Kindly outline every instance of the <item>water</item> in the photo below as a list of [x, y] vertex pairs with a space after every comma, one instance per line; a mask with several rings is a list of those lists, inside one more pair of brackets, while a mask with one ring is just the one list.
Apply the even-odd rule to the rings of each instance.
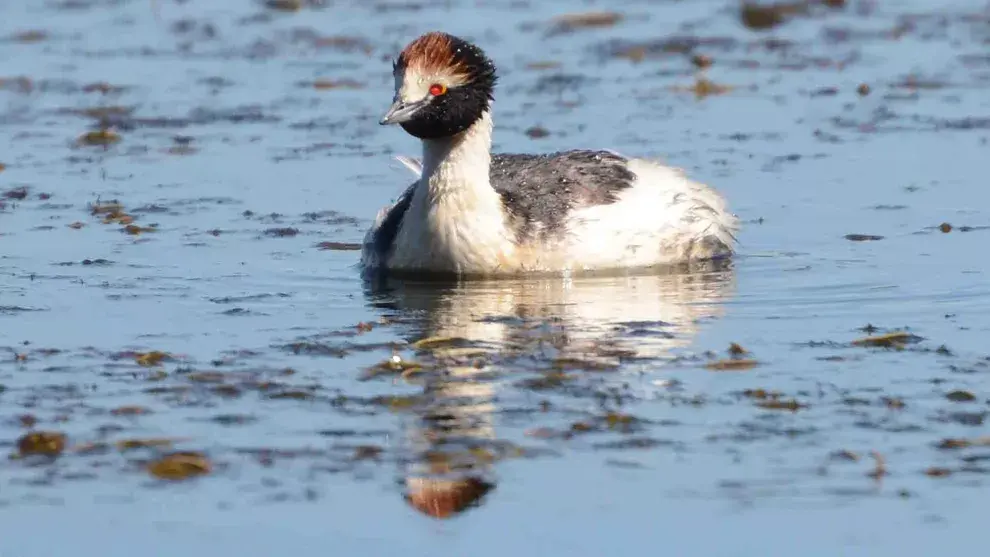
[[[619, 10], [604, 3], [529, 2], [329, 2], [288, 13], [250, 2], [84, 1], [0, 5], [0, 124], [2, 128], [0, 251], [0, 443], [11, 457], [0, 466], [3, 555], [178, 553], [325, 554], [328, 546], [346, 554], [600, 555], [604, 552], [734, 555], [930, 554], [976, 546], [986, 474], [987, 337], [990, 290], [984, 253], [990, 219], [983, 169], [990, 135], [990, 12], [985, 2], [851, 1], [843, 8], [818, 7], [765, 31], [745, 27], [734, 2], [630, 2], [612, 25], [564, 30], [553, 19], [576, 10]], [[391, 156], [417, 153], [413, 139], [376, 123], [391, 98], [390, 58], [408, 39], [436, 27], [476, 39], [500, 64], [495, 145], [499, 151], [546, 151], [581, 146], [663, 158], [722, 190], [744, 222], [739, 255], [731, 264], [659, 276], [462, 284], [360, 283], [353, 249], [376, 211], [413, 179]], [[146, 466], [173, 451], [193, 451], [210, 463], [208, 474], [181, 481], [157, 480]], [[61, 456], [18, 458], [18, 438], [34, 430], [67, 435]], [[853, 346], [855, 338], [906, 330], [922, 339], [893, 349]], [[735, 342], [758, 364], [719, 371], [708, 365], [726, 357]], [[107, 147], [77, 142], [102, 120], [122, 139]], [[705, 97], [688, 91], [700, 77], [733, 89]], [[699, 76], [689, 61], [692, 54], [710, 55], [715, 64]], [[850, 241], [849, 234], [883, 236], [877, 241]], [[939, 448], [944, 441], [962, 439], [971, 446]], [[103, 223], [111, 199], [123, 206]], [[526, 135], [535, 126], [550, 132], [540, 139]]]

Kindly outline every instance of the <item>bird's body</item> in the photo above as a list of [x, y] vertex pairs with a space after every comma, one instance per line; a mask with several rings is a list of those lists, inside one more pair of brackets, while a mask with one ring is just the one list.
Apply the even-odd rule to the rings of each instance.
[[404, 50], [396, 69], [396, 103], [384, 123], [396, 112], [407, 131], [423, 140], [423, 162], [407, 161], [407, 167], [420, 170], [417, 180], [391, 205], [382, 209], [365, 238], [361, 264], [368, 270], [488, 276], [613, 270], [649, 267], [731, 255], [738, 222], [715, 191], [686, 177], [681, 171], [646, 159], [628, 158], [610, 151], [574, 150], [548, 154], [491, 154], [491, 90], [494, 84], [494, 68], [477, 47], [449, 35], [433, 33], [419, 38]]

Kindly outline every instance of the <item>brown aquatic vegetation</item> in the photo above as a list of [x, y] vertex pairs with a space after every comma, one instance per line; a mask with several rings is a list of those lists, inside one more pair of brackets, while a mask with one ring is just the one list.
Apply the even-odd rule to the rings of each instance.
[[692, 65], [699, 69], [705, 69], [712, 66], [714, 62], [713, 58], [710, 56], [702, 54], [695, 54], [691, 56], [691, 61]]
[[31, 414], [23, 414], [17, 418], [18, 423], [23, 427], [28, 428], [32, 428], [36, 425], [38, 421], [37, 417]]
[[17, 200], [23, 200], [27, 198], [28, 194], [28, 188], [25, 186], [20, 186], [4, 191], [2, 197], [6, 199]]
[[704, 366], [708, 369], [718, 371], [738, 371], [751, 369], [759, 365], [758, 361], [754, 359], [739, 359], [732, 358], [728, 359], [723, 359], [710, 362]]
[[831, 458], [838, 460], [852, 461], [854, 462], [860, 460], [860, 456], [856, 453], [848, 450], [839, 450], [831, 454]]
[[346, 251], [356, 251], [361, 249], [361, 244], [357, 243], [352, 243], [328, 241], [317, 243], [316, 246], [319, 250]]
[[279, 11], [292, 12], [298, 11], [302, 9], [304, 4], [303, 0], [265, 0], [264, 5], [271, 9]]
[[978, 398], [970, 392], [962, 390], [956, 390], [950, 392], [945, 395], [946, 399], [955, 402], [973, 402]]
[[784, 400], [779, 400], [775, 399], [773, 400], [769, 400], [758, 402], [757, 401], [756, 406], [768, 410], [784, 410], [794, 412], [801, 409], [807, 408], [807, 405], [800, 403], [796, 399]]
[[280, 238], [293, 237], [299, 234], [299, 229], [291, 227], [279, 227], [275, 228], [270, 228], [265, 230], [264, 233], [265, 236]]
[[848, 234], [843, 237], [847, 240], [857, 242], [872, 241], [876, 241], [883, 240], [884, 236], [864, 234]]
[[799, 2], [780, 4], [762, 5], [752, 2], [744, 2], [741, 8], [740, 18], [744, 26], [754, 30], [764, 30], [778, 26], [785, 22], [787, 18], [806, 13], [808, 9], [807, 3]]
[[728, 353], [733, 357], [738, 357], [744, 355], [749, 352], [739, 344], [734, 342], [729, 344]]
[[106, 129], [101, 129], [99, 130], [91, 131], [84, 134], [78, 138], [77, 143], [81, 145], [94, 146], [102, 146], [106, 147], [121, 141], [121, 136], [113, 131]]
[[157, 231], [157, 227], [153, 225], [151, 226], [141, 226], [133, 224], [128, 224], [122, 228], [122, 232], [123, 232], [129, 235], [139, 235], [146, 232], [153, 232]]
[[732, 342], [727, 349], [730, 358], [712, 361], [705, 364], [706, 369], [721, 371], [732, 371], [752, 369], [760, 364], [756, 359], [742, 357], [750, 353], [747, 350], [737, 343]]
[[26, 434], [17, 440], [17, 448], [21, 456], [38, 455], [50, 456], [51, 457], [57, 456], [63, 452], [66, 446], [67, 438], [66, 434], [55, 431], [37, 431]]
[[43, 30], [28, 30], [14, 33], [10, 38], [11, 40], [22, 43], [35, 43], [43, 41], [49, 38], [48, 32]]
[[884, 397], [881, 399], [889, 409], [894, 410], [900, 410], [906, 408], [906, 403], [902, 399], [893, 397]]
[[210, 473], [214, 468], [204, 453], [187, 451], [172, 453], [164, 456], [149, 463], [146, 468], [149, 474], [160, 479], [175, 481], [188, 479]]
[[381, 375], [401, 374], [403, 378], [425, 369], [423, 364], [413, 361], [403, 360], [398, 354], [394, 354], [393, 356], [386, 360], [370, 367], [362, 374], [361, 379], [366, 380], [374, 378]]
[[937, 448], [944, 450], [949, 450], [973, 447], [983, 447], [990, 446], [990, 436], [986, 437], [980, 437], [969, 439], [961, 439], [947, 438], [938, 443]]
[[134, 356], [136, 363], [144, 367], [152, 367], [160, 365], [164, 361], [173, 359], [169, 354], [161, 351], [151, 351], [144, 353], [136, 353]]
[[946, 477], [952, 474], [952, 470], [948, 468], [940, 467], [931, 467], [926, 469], [924, 473], [928, 476], [937, 478]]
[[922, 338], [907, 332], [902, 331], [898, 331], [876, 336], [869, 336], [853, 340], [851, 343], [854, 346], [873, 347], [896, 348], [901, 348], [909, 344], [920, 342]]
[[562, 63], [555, 61], [536, 61], [525, 64], [526, 69], [533, 70], [547, 70], [560, 68], [562, 65]]
[[520, 382], [519, 386], [523, 388], [539, 391], [546, 390], [550, 390], [562, 387], [572, 380], [576, 378], [576, 376], [557, 371], [559, 372], [554, 372], [546, 373], [539, 377], [526, 379]]
[[335, 90], [339, 89], [352, 90], [364, 89], [365, 85], [355, 80], [349, 79], [338, 79], [334, 80], [330, 79], [319, 79], [302, 85], [318, 90]]
[[95, 82], [87, 84], [82, 87], [82, 91], [85, 93], [91, 93], [96, 92], [103, 95], [124, 93], [130, 87], [113, 85], [106, 82]]
[[550, 131], [545, 128], [541, 126], [532, 126], [524, 132], [529, 138], [534, 139], [538, 139], [546, 137], [550, 135]]
[[355, 448], [354, 451], [353, 460], [379, 460], [380, 457], [384, 450], [382, 447], [371, 445], [362, 445]]
[[698, 77], [692, 85], [687, 87], [681, 86], [674, 86], [672, 89], [679, 92], [689, 92], [694, 94], [696, 98], [700, 100], [710, 96], [721, 95], [733, 91], [733, 86], [718, 84], [704, 77]]
[[133, 416], [150, 414], [151, 410], [145, 407], [136, 405], [124, 406], [112, 409], [110, 414], [117, 416]]
[[440, 348], [463, 346], [471, 342], [467, 339], [462, 337], [442, 336], [437, 336], [420, 339], [412, 343], [411, 347], [417, 351], [430, 350], [434, 350]]
[[870, 453], [874, 460], [875, 465], [873, 470], [867, 474], [868, 476], [878, 480], [887, 475], [888, 473], [885, 459], [879, 452], [874, 450]]
[[554, 18], [551, 33], [560, 33], [573, 32], [581, 29], [611, 27], [624, 20], [623, 15], [616, 12], [604, 11], [598, 12], [589, 12], [583, 13], [567, 14]]
[[739, 16], [744, 26], [753, 30], [764, 30], [776, 27], [795, 17], [808, 15], [812, 13], [812, 9], [818, 5], [833, 9], [843, 8], [846, 0], [803, 0], [792, 2], [769, 4], [762, 4], [749, 0], [743, 0]]
[[0, 78], [0, 90], [8, 90], [23, 94], [30, 94], [35, 88], [35, 84], [30, 78], [23, 76], [16, 76], [18, 77]]
[[116, 448], [122, 452], [132, 450], [154, 448], [162, 448], [172, 446], [179, 439], [163, 438], [146, 438], [142, 439], [126, 439], [120, 440], [115, 443]]

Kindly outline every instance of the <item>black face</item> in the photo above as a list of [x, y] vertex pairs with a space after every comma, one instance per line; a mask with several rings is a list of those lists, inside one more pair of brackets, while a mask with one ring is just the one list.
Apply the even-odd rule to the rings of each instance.
[[[400, 124], [406, 132], [420, 139], [435, 139], [452, 136], [465, 131], [481, 117], [484, 111], [489, 110], [497, 77], [494, 64], [481, 49], [459, 38], [450, 36], [452, 50], [456, 64], [465, 66], [470, 77], [466, 84], [450, 88], [443, 94], [434, 97], [430, 103], [415, 114], [411, 120]], [[401, 57], [395, 67], [404, 69], [405, 63]]]

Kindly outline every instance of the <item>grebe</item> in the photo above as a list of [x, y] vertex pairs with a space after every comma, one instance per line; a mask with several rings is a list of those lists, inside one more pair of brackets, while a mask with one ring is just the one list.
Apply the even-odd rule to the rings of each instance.
[[681, 170], [640, 158], [628, 158], [607, 150], [575, 150], [542, 154], [491, 154], [492, 121], [491, 104], [497, 78], [494, 64], [478, 46], [444, 32], [429, 32], [408, 43], [393, 64], [394, 102], [379, 123], [383, 125], [397, 124], [422, 142], [423, 162], [399, 158], [420, 176], [394, 203], [381, 209], [363, 241], [361, 264], [365, 270], [486, 276], [599, 271], [652, 267], [732, 255], [738, 218], [727, 210], [724, 199], [709, 186], [689, 180]]

